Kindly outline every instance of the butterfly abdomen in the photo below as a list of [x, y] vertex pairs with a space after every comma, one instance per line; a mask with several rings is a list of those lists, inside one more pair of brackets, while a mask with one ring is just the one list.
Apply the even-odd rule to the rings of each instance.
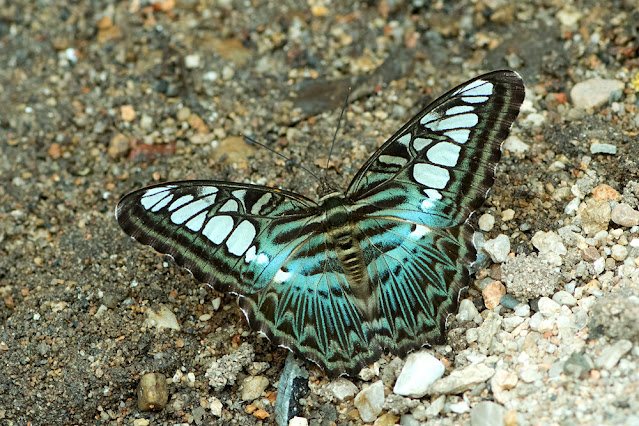
[[366, 260], [361, 245], [361, 241], [365, 237], [353, 216], [343, 196], [337, 195], [328, 199], [323, 203], [326, 210], [325, 223], [329, 246], [335, 251], [346, 279], [343, 285], [345, 292], [352, 295], [363, 317], [370, 320], [377, 314], [377, 299], [374, 285], [369, 276]]

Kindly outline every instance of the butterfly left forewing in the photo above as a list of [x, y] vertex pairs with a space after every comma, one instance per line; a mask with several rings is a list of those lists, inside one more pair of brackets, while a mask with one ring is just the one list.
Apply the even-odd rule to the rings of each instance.
[[185, 181], [161, 184], [134, 191], [121, 199], [116, 209], [116, 217], [123, 230], [141, 243], [151, 246], [159, 252], [171, 255], [177, 263], [191, 271], [198, 280], [216, 285], [220, 290], [230, 290], [241, 294], [257, 291], [255, 280], [248, 279], [248, 275], [257, 274], [256, 265], [265, 268], [260, 255], [266, 252], [271, 256], [286, 250], [285, 243], [280, 246], [270, 245], [263, 236], [272, 226], [275, 221], [290, 222], [304, 219], [316, 204], [312, 201], [292, 193], [259, 186], [211, 181]]

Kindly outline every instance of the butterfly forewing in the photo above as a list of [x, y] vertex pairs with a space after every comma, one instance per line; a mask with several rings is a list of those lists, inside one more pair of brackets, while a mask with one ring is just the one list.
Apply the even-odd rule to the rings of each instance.
[[381, 207], [382, 214], [391, 213], [383, 206], [390, 193], [403, 198], [405, 203], [398, 203], [397, 215], [429, 226], [444, 227], [456, 226], [466, 221], [470, 214], [482, 205], [494, 180], [494, 168], [500, 157], [500, 148], [518, 114], [524, 95], [524, 85], [518, 74], [512, 71], [496, 71], [473, 79], [453, 89], [426, 107], [382, 145], [358, 172], [349, 187], [347, 194], [359, 203], [372, 204]]
[[299, 195], [258, 186], [209, 181], [185, 181], [156, 185], [130, 193], [121, 199], [116, 210], [116, 217], [121, 227], [130, 235], [140, 242], [151, 246], [160, 252], [170, 254], [179, 264], [192, 272], [197, 279], [206, 282], [215, 282], [221, 289], [244, 293], [254, 290], [257, 282], [253, 277], [268, 273], [273, 259], [286, 258], [290, 242], [274, 243], [277, 238], [277, 225], [295, 229], [302, 225], [317, 207], [316, 203]]
[[460, 85], [428, 106], [378, 149], [357, 174], [345, 194], [326, 195], [321, 204], [291, 192], [253, 185], [208, 181], [172, 182], [138, 190], [122, 198], [115, 212], [120, 225], [129, 235], [161, 252], [172, 255], [177, 263], [192, 271], [197, 279], [240, 295], [240, 305], [252, 326], [276, 342], [317, 363], [330, 375], [342, 373], [355, 374], [386, 351], [401, 356], [423, 345], [442, 342], [447, 315], [456, 310], [460, 290], [469, 282], [468, 267], [476, 255], [470, 236], [473, 230], [464, 222], [483, 202], [492, 183], [501, 145], [516, 117], [524, 95], [523, 82], [513, 71], [496, 71]]

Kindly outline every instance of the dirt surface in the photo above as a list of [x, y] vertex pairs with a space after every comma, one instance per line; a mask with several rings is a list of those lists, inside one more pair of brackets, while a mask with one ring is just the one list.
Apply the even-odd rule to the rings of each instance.
[[[197, 178], [259, 183], [315, 196], [316, 181], [309, 174], [265, 149], [245, 144], [240, 135], [248, 135], [317, 173], [324, 167], [347, 88], [354, 90], [337, 139], [329, 172], [343, 188], [374, 149], [431, 100], [460, 83], [485, 71], [507, 68], [519, 71], [529, 94], [512, 133], [529, 147], [521, 153], [507, 152], [499, 166], [492, 195], [475, 217], [488, 212], [497, 219], [486, 240], [506, 233], [514, 255], [534, 253], [531, 237], [538, 231], [556, 231], [574, 219], [565, 210], [577, 180], [590, 177], [594, 188], [605, 183], [631, 201], [631, 181], [638, 181], [638, 135], [639, 10], [634, 1], [534, 2], [399, 2], [388, 0], [363, 2], [293, 1], [284, 2], [167, 0], [118, 2], [0, 1], [0, 405], [0, 424], [146, 424], [243, 424], [272, 424], [276, 388], [287, 354], [250, 331], [233, 297], [210, 290], [165, 257], [125, 236], [112, 215], [118, 199], [127, 192], [157, 182]], [[341, 403], [312, 390], [301, 414], [312, 424], [361, 424], [351, 398]], [[224, 386], [212, 386], [205, 375], [212, 362], [237, 351], [244, 342], [253, 347], [255, 364], [244, 368]], [[138, 410], [136, 388], [141, 377], [152, 371], [169, 377], [169, 404], [160, 412]], [[569, 93], [576, 83], [596, 77], [622, 82], [602, 105], [585, 110], [574, 104]], [[255, 375], [267, 378], [269, 384], [255, 401], [242, 400], [244, 378]], [[451, 408], [429, 422], [469, 423], [469, 412]], [[148, 322], [150, 311], [177, 321], [180, 329], [160, 328]], [[306, 364], [314, 390], [330, 383], [315, 366]], [[616, 154], [590, 153], [594, 142], [616, 145]], [[616, 406], [612, 419], [623, 419], [633, 405], [627, 401]], [[542, 406], [550, 425], [566, 421]], [[518, 418], [521, 424], [535, 423], [535, 413]], [[637, 229], [626, 227], [627, 241], [637, 237]], [[444, 353], [450, 370], [455, 369], [454, 355]], [[578, 287], [590, 283], [593, 276], [579, 278]], [[391, 424], [409, 411], [400, 412], [383, 424]], [[358, 389], [367, 380], [352, 378]], [[483, 309], [481, 296], [473, 298]], [[503, 215], [512, 208], [513, 219]]]

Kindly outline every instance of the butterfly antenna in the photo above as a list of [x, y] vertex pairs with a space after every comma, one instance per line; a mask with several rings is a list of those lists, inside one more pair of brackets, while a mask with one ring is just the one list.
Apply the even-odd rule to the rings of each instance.
[[286, 160], [286, 162], [292, 165], [300, 168], [308, 173], [313, 176], [316, 180], [321, 181], [319, 177], [311, 171], [302, 165], [289, 158], [282, 154], [276, 151], [270, 147], [246, 135], [242, 135], [244, 139], [244, 141], [250, 144], [254, 144], [266, 149], [272, 153], [281, 157]]
[[343, 116], [348, 104], [349, 97], [351, 92], [351, 88], [349, 86], [344, 104], [339, 117], [337, 127], [335, 131], [331, 146], [328, 157], [326, 167], [324, 171], [325, 175], [328, 173], [329, 163], [330, 165], [330, 159], [334, 148], [337, 135], [340, 128]]

